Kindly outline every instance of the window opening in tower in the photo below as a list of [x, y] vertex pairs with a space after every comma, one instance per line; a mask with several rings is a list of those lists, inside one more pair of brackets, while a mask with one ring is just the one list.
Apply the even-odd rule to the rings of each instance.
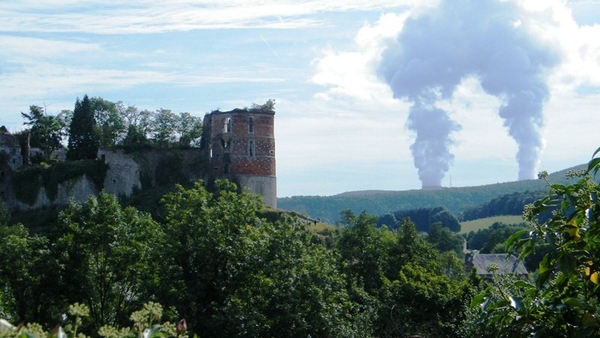
[[252, 157], [255, 156], [255, 145], [254, 141], [250, 140], [248, 144], [248, 156]]

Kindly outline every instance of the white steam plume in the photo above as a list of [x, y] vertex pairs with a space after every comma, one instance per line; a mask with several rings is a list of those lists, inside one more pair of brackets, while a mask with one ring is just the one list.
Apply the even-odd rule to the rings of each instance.
[[548, 22], [551, 12], [528, 12], [514, 2], [494, 0], [442, 0], [438, 7], [420, 12], [418, 16], [408, 18], [394, 45], [384, 51], [379, 70], [393, 91], [394, 97], [408, 99], [412, 104], [407, 123], [408, 128], [416, 132], [416, 140], [410, 148], [423, 186], [439, 186], [453, 158], [449, 148], [453, 143], [451, 134], [461, 128], [445, 111], [436, 106], [437, 101], [451, 98], [458, 85], [467, 77], [476, 76], [486, 92], [499, 98], [502, 103], [499, 112], [510, 135], [518, 145], [517, 159], [519, 166], [518, 180], [534, 178], [544, 142], [540, 130], [543, 125], [543, 105], [549, 95], [546, 77], [549, 70], [561, 61], [561, 53], [557, 43], [540, 37], [538, 22]]

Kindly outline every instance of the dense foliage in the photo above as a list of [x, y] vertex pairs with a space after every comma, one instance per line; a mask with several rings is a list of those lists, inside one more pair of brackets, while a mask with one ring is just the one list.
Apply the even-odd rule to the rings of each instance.
[[119, 113], [120, 105], [101, 98], [92, 97], [90, 100], [91, 107], [95, 121], [95, 132], [99, 145], [103, 147], [115, 146], [122, 137], [125, 130], [125, 123]]
[[99, 143], [98, 137], [96, 133], [96, 126], [97, 126], [92, 105], [87, 95], [85, 95], [82, 100], [77, 99], [70, 124], [69, 131], [69, 136], [67, 158], [71, 160], [92, 159], [96, 159], [97, 150]]
[[520, 224], [507, 224], [496, 222], [487, 228], [469, 232], [466, 236], [467, 248], [471, 250], [477, 250], [483, 253], [491, 253], [504, 252], [506, 240], [516, 232], [524, 229], [528, 229], [528, 225], [524, 222]]
[[29, 113], [21, 113], [22, 117], [27, 121], [23, 124], [29, 127], [28, 131], [29, 135], [29, 145], [43, 150], [45, 159], [48, 159], [49, 155], [56, 149], [61, 147], [62, 138], [65, 133], [65, 128], [67, 124], [64, 116], [60, 114], [56, 116], [46, 114], [44, 108], [37, 106], [31, 105]]
[[[487, 337], [521, 337], [525, 336], [548, 337], [585, 337], [598, 336], [600, 332], [600, 262], [598, 254], [600, 247], [600, 186], [593, 178], [600, 168], [600, 158], [594, 157], [600, 153], [598, 148], [586, 171], [569, 173], [574, 182], [568, 185], [552, 183], [545, 172], [539, 175], [551, 186], [547, 196], [527, 207], [524, 213], [532, 228], [517, 232], [507, 240], [507, 248], [519, 249], [521, 258], [533, 255], [542, 243], [550, 248], [539, 264], [537, 277], [532, 282], [497, 276], [494, 285], [490, 286], [474, 299], [473, 305], [479, 307], [478, 318], [482, 324], [477, 335]], [[550, 219], [540, 222], [539, 215], [549, 209], [554, 210]]]
[[186, 317], [189, 331], [205, 337], [221, 336], [238, 337], [396, 337], [410, 333], [428, 336], [452, 336], [458, 334], [471, 296], [471, 289], [458, 256], [452, 251], [441, 253], [407, 219], [394, 231], [376, 225], [376, 217], [363, 214], [344, 213], [345, 226], [337, 229], [328, 245], [323, 236], [310, 231], [305, 220], [288, 214], [270, 215], [269, 220], [262, 217], [263, 204], [257, 195], [237, 192], [237, 187], [226, 181], [217, 181], [214, 192], [208, 191], [200, 182], [188, 189], [180, 187], [164, 197], [161, 217], [158, 221], [131, 207], [121, 207], [112, 195], [102, 194], [82, 204], [72, 204], [60, 213], [57, 224], [42, 234], [31, 235], [22, 225], [7, 226], [6, 216], [2, 218], [0, 245], [3, 254], [0, 258], [0, 315], [15, 324], [24, 319], [38, 321], [48, 329], [58, 323], [73, 323], [61, 315], [69, 305], [77, 303], [85, 307], [89, 317], [82, 317], [78, 326], [80, 332], [93, 335], [133, 325], [129, 314], [150, 302], [161, 304], [165, 309], [156, 322], [166, 320], [174, 322]]
[[525, 206], [532, 203], [537, 200], [543, 198], [545, 193], [541, 191], [536, 191], [514, 192], [510, 194], [505, 194], [497, 197], [488, 202], [475, 207], [468, 207], [463, 209], [458, 216], [462, 221], [466, 221], [496, 216], [511, 215], [521, 215]]
[[96, 148], [119, 146], [129, 148], [158, 147], [162, 148], [179, 147], [185, 148], [198, 146], [202, 133], [202, 119], [187, 112], [176, 114], [170, 110], [161, 108], [155, 111], [139, 110], [134, 106], [126, 106], [121, 102], [112, 102], [100, 97], [89, 97], [85, 94], [82, 100], [77, 99], [73, 111], [63, 109], [58, 115], [51, 115], [42, 107], [31, 105], [29, 113], [20, 113], [26, 122], [22, 123], [27, 127], [22, 133], [28, 135], [29, 141], [28, 146], [42, 150], [38, 153], [41, 158], [32, 158], [33, 163], [52, 160], [57, 155], [52, 151], [62, 148], [67, 144], [67, 157], [72, 160], [96, 158]]
[[[525, 216], [533, 228], [520, 230], [499, 224], [492, 227], [486, 245], [496, 248], [505, 241], [506, 249], [522, 248], [521, 259], [538, 255], [539, 269], [534, 280], [518, 280], [490, 269], [496, 276], [490, 285], [473, 274], [466, 276], [454, 233], [440, 223], [431, 224], [428, 233], [420, 233], [415, 224], [405, 217], [395, 230], [377, 225], [377, 217], [348, 210], [341, 213], [341, 226], [322, 235], [310, 231], [304, 219], [285, 214], [263, 216], [260, 197], [247, 193], [238, 193], [235, 185], [226, 181], [217, 181], [213, 192], [199, 182], [189, 189], [181, 187], [164, 196], [161, 216], [157, 221], [132, 207], [121, 207], [113, 196], [102, 194], [82, 204], [73, 204], [61, 212], [56, 224], [43, 233], [31, 234], [21, 225], [8, 226], [7, 212], [0, 212], [0, 315], [14, 323], [27, 319], [38, 321], [48, 330], [58, 322], [86, 334], [118, 337], [135, 335], [137, 317], [128, 315], [141, 307], [149, 315], [161, 303], [165, 310], [148, 325], [157, 334], [176, 335], [174, 325], [157, 325], [164, 320], [175, 322], [186, 317], [189, 332], [201, 336], [256, 337], [268, 336], [287, 337], [404, 337], [415, 335], [426, 337], [478, 336], [483, 337], [559, 336], [586, 337], [597, 335], [600, 325], [597, 312], [600, 287], [598, 252], [599, 186], [590, 175], [600, 168], [600, 159], [594, 159], [585, 173], [571, 172], [572, 185], [551, 184], [549, 195], [527, 207]], [[70, 304], [85, 313], [81, 318], [61, 315]], [[549, 209], [554, 210], [550, 219], [541, 222], [539, 215]], [[40, 327], [28, 325], [26, 329], [42, 332]]]
[[420, 208], [403, 211], [396, 211], [383, 216], [377, 221], [379, 226], [386, 226], [393, 229], [397, 228], [404, 219], [408, 218], [415, 223], [418, 231], [423, 232], [429, 232], [432, 225], [437, 223], [444, 227], [456, 232], [460, 231], [460, 224], [457, 218], [445, 207], [436, 207], [432, 208]]
[[104, 325], [126, 324], [123, 320], [124, 316], [130, 313], [143, 302], [153, 297], [153, 290], [157, 290], [160, 268], [159, 264], [162, 252], [158, 252], [164, 244], [164, 234], [159, 230], [159, 225], [146, 214], [140, 213], [132, 207], [122, 208], [112, 195], [102, 193], [98, 198], [92, 197], [83, 204], [72, 204], [59, 215], [59, 236], [53, 244], [53, 251], [60, 254], [57, 259], [63, 292], [68, 290], [63, 297], [69, 304], [77, 302], [85, 303], [89, 308], [91, 316], [96, 320], [91, 324], [97, 329]]
[[458, 234], [451, 231], [448, 227], [443, 227], [441, 223], [437, 222], [432, 224], [430, 228], [426, 238], [428, 242], [434, 246], [438, 251], [443, 252], [447, 252], [451, 251], [459, 255], [463, 255], [464, 238]]

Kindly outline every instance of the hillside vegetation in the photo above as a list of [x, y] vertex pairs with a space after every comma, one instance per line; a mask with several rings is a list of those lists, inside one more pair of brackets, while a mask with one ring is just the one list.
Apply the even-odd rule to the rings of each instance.
[[436, 207], [434, 208], [422, 208], [406, 211], [398, 211], [381, 216], [377, 222], [378, 226], [386, 226], [391, 229], [397, 229], [401, 224], [403, 220], [408, 219], [415, 223], [417, 230], [421, 232], [429, 232], [433, 224], [439, 223], [443, 227], [450, 229], [451, 231], [458, 232], [460, 229], [460, 225], [458, 219], [444, 207]]
[[[516, 192], [535, 191], [548, 191], [547, 183], [542, 180], [524, 180], [526, 181], [507, 182], [474, 187], [444, 188], [437, 190], [380, 191], [352, 192], [331, 196], [298, 196], [279, 198], [277, 203], [280, 209], [306, 214], [313, 218], [318, 218], [331, 223], [339, 221], [340, 212], [347, 209], [351, 210], [355, 213], [360, 213], [364, 211], [368, 214], [382, 215], [401, 210], [409, 210], [422, 208], [445, 207], [457, 216], [461, 210], [471, 207], [475, 207], [487, 202], [501, 195], [511, 194]], [[585, 169], [584, 164], [549, 175], [549, 181], [564, 184], [572, 183], [572, 179], [566, 177], [566, 173], [571, 170], [578, 170]]]
[[[29, 321], [20, 330], [28, 337], [50, 336], [41, 330], [59, 323], [75, 338], [78, 331], [88, 336], [119, 337], [140, 335], [144, 326], [162, 334], [147, 337], [182, 337], [198, 335], [213, 337], [508, 337], [540, 336], [557, 337], [591, 337], [600, 331], [600, 321], [595, 321], [600, 281], [598, 253], [600, 212], [600, 187], [589, 175], [577, 175], [576, 182], [568, 185], [553, 184], [547, 195], [524, 209], [525, 224], [510, 225], [498, 223], [466, 236], [468, 248], [490, 253], [519, 252], [533, 274], [530, 280], [493, 273], [493, 284], [481, 278], [475, 270], [466, 275], [462, 251], [462, 238], [443, 225], [445, 209], [418, 210], [411, 215], [434, 222], [425, 235], [406, 217], [395, 230], [377, 226], [378, 216], [344, 210], [340, 227], [330, 227], [305, 217], [274, 211], [266, 215], [259, 196], [239, 191], [232, 182], [217, 181], [212, 192], [199, 182], [189, 189], [179, 186], [162, 197], [162, 217], [155, 219], [133, 207], [122, 207], [113, 195], [103, 193], [80, 204], [72, 203], [61, 211], [55, 224], [33, 235], [24, 225], [9, 225], [9, 212], [0, 209], [0, 317], [14, 323]], [[140, 322], [140, 310], [155, 313], [149, 322]], [[552, 208], [551, 219], [539, 224], [539, 215]], [[152, 325], [166, 320], [184, 325]], [[600, 169], [600, 158], [595, 161], [592, 170]], [[504, 334], [515, 328], [519, 334]]]
[[[284, 213], [264, 215], [264, 205], [258, 195], [242, 192], [230, 181], [217, 181], [213, 192], [199, 182], [188, 189], [178, 186], [162, 198], [163, 218], [155, 219], [133, 207], [122, 207], [113, 195], [102, 193], [81, 204], [73, 203], [61, 211], [56, 222], [34, 235], [22, 224], [10, 225], [6, 210], [0, 210], [0, 317], [11, 323], [27, 322], [22, 337], [50, 337], [41, 330], [60, 323], [75, 338], [78, 331], [88, 336], [119, 337], [307, 337], [393, 337], [408, 334], [443, 337], [466, 336], [461, 331], [468, 318], [468, 306], [473, 294], [473, 282], [465, 273], [460, 259], [454, 252], [443, 249], [448, 232], [437, 226], [427, 240], [420, 235], [413, 223], [405, 220], [396, 231], [377, 227], [375, 215], [345, 213], [345, 227], [334, 228], [313, 222], [310, 229], [308, 219]], [[187, 321], [187, 327], [176, 333], [170, 324], [155, 326], [156, 322], [181, 322], [182, 317]], [[161, 335], [132, 333], [132, 321], [137, 322], [134, 331], [150, 328], [163, 331]], [[139, 323], [139, 309], [157, 314]]]

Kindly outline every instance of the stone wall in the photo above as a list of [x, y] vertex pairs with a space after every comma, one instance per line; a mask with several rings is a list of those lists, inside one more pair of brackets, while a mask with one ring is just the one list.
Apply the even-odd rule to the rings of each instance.
[[108, 171], [104, 183], [104, 190], [108, 193], [129, 197], [137, 189], [144, 189], [162, 185], [179, 183], [183, 184], [193, 182], [203, 178], [204, 167], [202, 163], [201, 150], [192, 148], [190, 149], [151, 149], [141, 150], [131, 153], [126, 153], [121, 150], [99, 150], [99, 158], [103, 159], [108, 166]]
[[98, 151], [98, 156], [108, 164], [108, 168], [104, 182], [103, 188], [105, 192], [118, 196], [123, 196], [130, 197], [133, 193], [135, 189], [141, 189], [140, 172], [140, 166], [130, 155], [126, 154], [121, 150], [117, 151], [111, 151], [102, 149]]
[[201, 179], [205, 170], [202, 164], [201, 153], [199, 149], [148, 149], [127, 153], [122, 150], [115, 150], [99, 149], [98, 158], [103, 160], [108, 167], [102, 187], [97, 187], [91, 179], [84, 175], [58, 183], [56, 198], [50, 199], [48, 193], [44, 187], [40, 188], [34, 203], [30, 204], [17, 200], [14, 190], [20, 187], [12, 187], [10, 175], [1, 176], [4, 185], [0, 189], [3, 194], [3, 198], [8, 208], [26, 210], [49, 206], [58, 206], [65, 205], [73, 201], [79, 203], [86, 201], [91, 195], [97, 196], [101, 190], [119, 197], [130, 197], [137, 191], [162, 185], [183, 184], [190, 183]]
[[[7, 195], [4, 200], [9, 208], [17, 208], [25, 210], [54, 205], [65, 205], [72, 201], [79, 203], [86, 201], [92, 195], [98, 195], [101, 190], [119, 197], [131, 197], [135, 192], [158, 186], [177, 184], [187, 184], [203, 179], [228, 178], [236, 182], [243, 188], [262, 196], [266, 205], [275, 208], [277, 203], [275, 167], [275, 160], [272, 151], [274, 147], [273, 138], [267, 138], [264, 144], [257, 142], [257, 154], [251, 157], [242, 151], [240, 155], [226, 154], [234, 158], [231, 164], [232, 175], [211, 178], [210, 169], [214, 169], [207, 164], [202, 149], [144, 149], [129, 153], [120, 149], [116, 150], [100, 149], [98, 153], [98, 158], [103, 160], [108, 167], [102, 187], [96, 187], [93, 181], [85, 175], [59, 183], [56, 198], [51, 200], [45, 188], [40, 188], [34, 203], [30, 205], [16, 199], [13, 189], [2, 189]], [[261, 127], [258, 122], [257, 128]], [[6, 181], [10, 180], [7, 176]]]
[[50, 200], [46, 191], [43, 187], [39, 189], [35, 203], [32, 205], [19, 201], [15, 198], [11, 198], [7, 200], [7, 206], [11, 209], [16, 209], [27, 210], [54, 205], [60, 206], [69, 204], [72, 201], [79, 203], [83, 203], [85, 201], [91, 196], [95, 196], [99, 193], [91, 179], [84, 175], [83, 176], [60, 183], [58, 187], [56, 198], [54, 200]]
[[276, 193], [277, 189], [276, 183], [277, 181], [275, 177], [258, 176], [246, 175], [237, 175], [236, 178], [240, 186], [255, 194], [261, 195], [265, 204], [272, 207], [272, 208], [276, 208], [277, 204], [277, 200]]

